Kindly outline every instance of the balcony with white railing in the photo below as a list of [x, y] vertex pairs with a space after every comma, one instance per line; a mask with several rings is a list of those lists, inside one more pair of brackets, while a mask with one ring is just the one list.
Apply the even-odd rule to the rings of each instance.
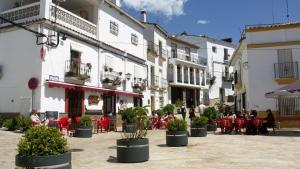
[[[28, 3], [18, 4], [12, 5], [10, 1], [4, 2], [1, 3], [6, 4], [1, 8], [5, 10], [0, 11], [0, 16], [10, 21], [18, 23], [26, 23], [40, 19], [46, 19], [61, 25], [71, 30], [87, 36], [92, 38], [96, 38], [97, 32], [97, 28], [96, 24], [91, 21], [89, 21], [87, 16], [93, 16], [94, 11], [91, 11], [90, 8], [85, 5], [86, 4], [85, 0], [73, 2], [68, 1], [61, 3], [63, 7], [57, 5], [48, 0], [44, 0], [40, 1], [36, 0], [34, 1], [28, 1]], [[11, 23], [8, 23], [4, 20], [0, 19], [0, 27], [8, 26]], [[74, 13], [79, 10], [80, 11], [78, 15]], [[91, 17], [89, 17], [93, 20], [97, 20]]]

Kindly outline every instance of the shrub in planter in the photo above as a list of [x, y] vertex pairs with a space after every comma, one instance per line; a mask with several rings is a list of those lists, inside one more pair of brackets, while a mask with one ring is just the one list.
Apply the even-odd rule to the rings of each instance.
[[209, 107], [204, 110], [204, 114], [203, 115], [208, 118], [208, 122], [207, 129], [209, 131], [216, 131], [216, 124], [215, 126], [216, 121], [219, 117], [219, 113], [217, 111], [214, 107]]
[[55, 128], [48, 128], [44, 126], [37, 126], [31, 128], [25, 132], [25, 135], [21, 139], [17, 147], [18, 154], [16, 155], [15, 160], [16, 166], [29, 168], [38, 167], [46, 167], [50, 166], [59, 165], [71, 166], [71, 154], [67, 145], [67, 141], [59, 131]]
[[163, 111], [167, 114], [170, 115], [168, 114], [173, 114], [174, 112], [175, 107], [174, 106], [173, 104], [167, 104], [167, 105], [163, 107]]
[[10, 131], [13, 131], [19, 128], [18, 123], [16, 119], [6, 119], [3, 123], [3, 127], [7, 128], [9, 132]]
[[122, 120], [123, 122], [122, 127], [124, 132], [127, 132], [132, 133], [136, 132], [136, 124], [137, 120], [135, 108], [127, 108], [127, 110], [126, 108], [122, 114]]
[[92, 121], [90, 117], [88, 116], [85, 116], [81, 117], [79, 125], [78, 124], [75, 130], [75, 137], [85, 138], [89, 138], [92, 137]]
[[0, 128], [2, 128], [3, 124], [3, 119], [0, 119]]
[[118, 139], [117, 142], [117, 161], [119, 162], [128, 163], [132, 163], [148, 161], [149, 159], [149, 141], [146, 137], [147, 133], [147, 129], [151, 124], [150, 120], [148, 119], [146, 107], [139, 107], [135, 108], [132, 108], [133, 114], [135, 115], [134, 119], [136, 119], [136, 129], [134, 133], [129, 133], [124, 131], [122, 134], [122, 139]]
[[31, 124], [30, 118], [26, 116], [22, 115], [20, 115], [17, 119], [18, 125], [21, 131], [24, 132], [28, 130], [32, 125]]
[[171, 120], [167, 125], [166, 138], [166, 142], [167, 146], [176, 147], [182, 146], [186, 146], [188, 143], [188, 136], [187, 127], [187, 123], [185, 120], [181, 119], [173, 119], [175, 120]]
[[200, 117], [197, 117], [193, 118], [193, 120], [191, 126], [191, 136], [194, 137], [203, 137], [207, 136], [207, 126], [206, 126], [208, 122], [208, 118], [204, 116]]

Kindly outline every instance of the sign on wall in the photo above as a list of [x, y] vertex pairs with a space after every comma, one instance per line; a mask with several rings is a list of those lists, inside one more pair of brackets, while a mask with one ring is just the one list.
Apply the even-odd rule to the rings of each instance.
[[97, 95], [90, 95], [88, 98], [88, 104], [91, 105], [98, 105], [99, 101], [100, 101], [100, 97]]

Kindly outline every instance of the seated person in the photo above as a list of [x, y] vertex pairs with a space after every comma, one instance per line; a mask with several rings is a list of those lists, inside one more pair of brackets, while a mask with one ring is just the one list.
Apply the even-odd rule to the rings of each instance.
[[269, 127], [273, 128], [275, 124], [275, 120], [274, 115], [273, 115], [271, 110], [269, 109], [265, 112], [267, 112], [267, 118], [266, 116], [263, 120], [267, 121], [263, 123], [263, 126], [264, 132], [268, 133], [266, 132], [268, 132], [267, 127]]
[[47, 125], [48, 123], [48, 121], [45, 117], [45, 119], [41, 121], [36, 109], [33, 109], [30, 115], [30, 120], [32, 124], [32, 125], [36, 126], [43, 125], [41, 124]]
[[236, 117], [236, 116], [231, 110], [229, 113], [228, 119], [229, 117], [232, 121], [233, 124], [234, 122], [234, 121]]

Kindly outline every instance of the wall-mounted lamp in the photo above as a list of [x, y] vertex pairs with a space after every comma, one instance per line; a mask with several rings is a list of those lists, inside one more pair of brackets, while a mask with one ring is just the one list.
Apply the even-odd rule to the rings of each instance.
[[126, 75], [125, 73], [125, 78], [129, 81], [131, 78], [132, 74], [128, 73]]
[[244, 68], [247, 69], [248, 69], [248, 62], [244, 62], [243, 65]]

